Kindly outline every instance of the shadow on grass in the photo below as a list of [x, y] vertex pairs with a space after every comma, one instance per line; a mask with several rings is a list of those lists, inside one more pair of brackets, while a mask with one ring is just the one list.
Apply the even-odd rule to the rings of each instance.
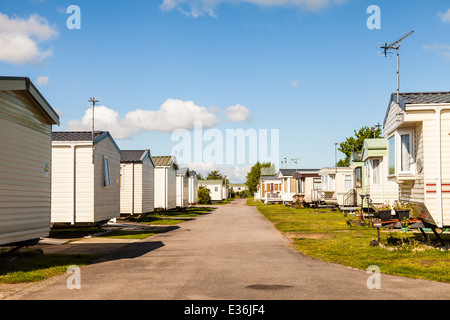
[[37, 282], [51, 277], [58, 274], [66, 272], [67, 268], [72, 265], [82, 266], [89, 264], [98, 259], [101, 255], [93, 254], [45, 254], [40, 250], [29, 250], [25, 251], [18, 251], [11, 255], [0, 254], [0, 284], [4, 283], [8, 283], [12, 284], [16, 283]]

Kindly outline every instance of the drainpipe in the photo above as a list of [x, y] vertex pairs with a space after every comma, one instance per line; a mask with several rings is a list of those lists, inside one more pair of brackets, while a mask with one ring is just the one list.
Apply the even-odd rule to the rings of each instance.
[[438, 227], [443, 228], [443, 219], [442, 196], [442, 185], [441, 174], [442, 176], [441, 169], [441, 116], [442, 108], [435, 108], [436, 136], [436, 186], [438, 219], [437, 223]]
[[134, 163], [132, 163], [132, 177], [131, 194], [131, 216], [134, 216], [134, 209], [135, 187], [135, 172]]
[[75, 145], [71, 145], [72, 159], [72, 220], [71, 224], [75, 226], [76, 220], [76, 147]]
[[168, 204], [168, 196], [167, 198], [168, 190], [168, 180], [167, 176], [168, 172], [168, 168], [166, 166], [164, 169], [164, 179], [165, 183], [164, 190], [164, 209], [167, 210]]

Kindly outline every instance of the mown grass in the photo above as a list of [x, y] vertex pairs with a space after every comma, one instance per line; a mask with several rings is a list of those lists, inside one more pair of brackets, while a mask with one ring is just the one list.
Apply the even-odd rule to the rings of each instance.
[[234, 201], [236, 199], [226, 199], [228, 200], [223, 200], [217, 203], [214, 203], [214, 205], [225, 205], [230, 203]]
[[[276, 228], [290, 238], [297, 249], [305, 254], [318, 259], [364, 270], [373, 265], [378, 266], [383, 273], [437, 281], [450, 283], [450, 252], [437, 249], [428, 245], [422, 241], [422, 236], [419, 231], [415, 232], [409, 232], [382, 230], [381, 235], [381, 242], [383, 246], [370, 246], [371, 241], [377, 239], [377, 230], [371, 227], [348, 224], [349, 217], [344, 217], [340, 211], [306, 208], [295, 209], [282, 205], [264, 205], [259, 201], [254, 201], [250, 199], [247, 205], [254, 205], [270, 221], [274, 224]], [[399, 245], [389, 245], [392, 239], [397, 240]]]
[[44, 254], [39, 251], [36, 250], [32, 251], [17, 252], [12, 255], [6, 256], [4, 254], [0, 254], [0, 284], [14, 284], [21, 283], [38, 282], [62, 273], [66, 272], [68, 267], [72, 265], [75, 265], [80, 267], [88, 264], [99, 258], [100, 255], [75, 254], [71, 255], [61, 254]]
[[96, 237], [102, 238], [119, 239], [136, 239], [140, 240], [145, 239], [155, 234], [155, 232], [144, 231], [134, 230], [115, 230], [110, 232], [102, 234], [97, 235]]
[[208, 207], [191, 207], [193, 208], [180, 209], [164, 211], [157, 211], [154, 213], [146, 215], [143, 217], [130, 217], [126, 218], [127, 221], [140, 222], [145, 224], [154, 225], [175, 225], [187, 221], [196, 217], [202, 215], [206, 214], [214, 210], [214, 208]]

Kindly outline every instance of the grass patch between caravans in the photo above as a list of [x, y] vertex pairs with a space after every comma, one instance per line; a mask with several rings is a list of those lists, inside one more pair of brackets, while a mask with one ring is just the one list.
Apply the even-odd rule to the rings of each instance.
[[371, 241], [377, 239], [377, 230], [368, 226], [350, 225], [346, 222], [351, 218], [345, 216], [339, 211], [333, 211], [325, 209], [301, 208], [297, 209], [282, 205], [265, 205], [261, 202], [249, 199], [247, 203], [256, 207], [264, 217], [273, 223], [276, 228], [289, 238], [298, 250], [309, 256], [322, 260], [364, 270], [373, 265], [378, 266], [383, 273], [450, 283], [450, 251], [436, 249], [423, 241], [419, 230], [406, 232], [391, 230], [382, 230], [381, 235], [382, 246], [370, 246]]
[[214, 210], [214, 208], [208, 207], [193, 207], [189, 208], [183, 209], [178, 209], [163, 211], [155, 211], [154, 213], [148, 214], [144, 216], [130, 217], [125, 218], [126, 221], [137, 222], [152, 225], [174, 225], [193, 219], [198, 216], [206, 214]]

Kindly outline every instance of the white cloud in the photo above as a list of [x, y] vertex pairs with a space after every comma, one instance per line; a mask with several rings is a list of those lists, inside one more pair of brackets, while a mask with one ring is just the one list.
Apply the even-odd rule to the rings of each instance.
[[36, 83], [37, 85], [42, 87], [43, 86], [47, 86], [49, 83], [49, 77], [47, 76], [41, 76], [37, 78]]
[[230, 122], [243, 122], [247, 121], [251, 119], [251, 112], [246, 107], [239, 104], [238, 104], [234, 106], [231, 106], [225, 110], [225, 114]]
[[448, 9], [446, 13], [438, 13], [438, 16], [442, 19], [440, 20], [444, 23], [450, 23], [450, 9]]
[[432, 45], [424, 45], [423, 48], [430, 51], [434, 51], [439, 53], [444, 59], [450, 61], [450, 45], [444, 44], [436, 44]]
[[346, 2], [349, 0], [164, 0], [160, 6], [163, 11], [170, 11], [176, 8], [183, 13], [188, 16], [196, 17], [208, 15], [212, 17], [216, 16], [215, 11], [218, 5], [225, 3], [230, 3], [234, 4], [238, 3], [249, 3], [262, 6], [271, 7], [277, 6], [278, 7], [296, 7], [302, 9], [313, 11], [317, 11], [334, 4], [341, 4]]
[[0, 13], [0, 61], [17, 65], [26, 64], [31, 64], [36, 65], [42, 63], [44, 59], [52, 55], [52, 50], [45, 50], [39, 47], [40, 44], [56, 37], [58, 33], [54, 27], [50, 26], [46, 19], [35, 14], [30, 16], [27, 20], [22, 18], [14, 17], [9, 18], [6, 14]]
[[293, 79], [295, 80], [290, 81], [290, 85], [296, 87], [300, 86], [299, 85], [299, 81], [297, 79]]
[[162, 132], [171, 132], [176, 129], [180, 128], [187, 129], [194, 129], [194, 122], [201, 121], [204, 128], [209, 128], [218, 124], [219, 120], [213, 112], [202, 106], [197, 106], [191, 101], [185, 101], [174, 99], [169, 99], [163, 103], [160, 109], [156, 111], [144, 110], [138, 110], [130, 112], [126, 115], [124, 121], [127, 125], [135, 127], [141, 130], [154, 130]]
[[[95, 130], [101, 130], [110, 131], [115, 139], [129, 139], [136, 133], [140, 131], [154, 131], [170, 133], [177, 129], [193, 129], [195, 121], [202, 121], [202, 128], [210, 128], [218, 124], [219, 120], [213, 112], [205, 107], [197, 106], [191, 101], [184, 101], [173, 99], [169, 99], [162, 104], [159, 110], [142, 110], [140, 109], [128, 112], [122, 119], [118, 112], [105, 106], [96, 106], [94, 114], [95, 116]], [[68, 122], [68, 130], [91, 130], [92, 122], [92, 109], [88, 108], [80, 122], [77, 120], [72, 120]]]

